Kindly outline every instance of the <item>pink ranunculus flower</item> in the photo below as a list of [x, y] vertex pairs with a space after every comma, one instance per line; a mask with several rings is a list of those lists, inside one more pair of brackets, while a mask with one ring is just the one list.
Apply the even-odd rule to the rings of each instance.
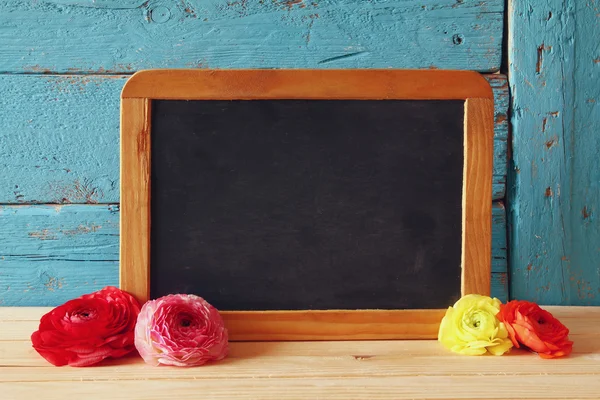
[[176, 366], [199, 366], [211, 361], [217, 361], [226, 357], [228, 352], [228, 333], [219, 311], [202, 298], [194, 295], [184, 294], [177, 294], [162, 297], [145, 303], [138, 317], [135, 329], [135, 346], [146, 363], [157, 366], [161, 364]]

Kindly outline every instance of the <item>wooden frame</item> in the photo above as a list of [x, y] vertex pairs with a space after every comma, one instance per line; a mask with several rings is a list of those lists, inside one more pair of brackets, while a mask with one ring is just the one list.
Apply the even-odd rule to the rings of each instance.
[[[121, 99], [121, 195], [120, 286], [142, 302], [150, 298], [150, 206], [151, 100], [254, 99], [341, 99], [465, 100], [462, 261], [462, 294], [476, 293], [489, 296], [491, 273], [491, 223], [493, 136], [493, 99], [491, 87], [479, 73], [464, 71], [413, 70], [153, 70], [138, 72], [130, 78], [123, 89]], [[232, 340], [326, 340], [435, 338], [445, 310], [309, 310], [305, 311], [222, 311]]]

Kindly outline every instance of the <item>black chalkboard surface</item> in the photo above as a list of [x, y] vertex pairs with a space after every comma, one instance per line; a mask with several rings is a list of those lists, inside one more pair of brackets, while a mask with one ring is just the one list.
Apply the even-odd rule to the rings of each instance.
[[349, 70], [154, 70], [137, 72], [127, 81], [121, 96], [121, 195], [120, 286], [141, 301], [173, 293], [194, 293], [220, 309], [232, 340], [327, 340], [435, 338], [445, 309], [468, 292], [489, 295], [491, 258], [491, 200], [493, 129], [493, 99], [490, 86], [478, 73], [465, 71]]
[[194, 293], [202, 296], [222, 310], [392, 309], [444, 308], [460, 298], [464, 106], [463, 101], [376, 101], [316, 100], [175, 101], [155, 100], [152, 105], [151, 298], [173, 293]]

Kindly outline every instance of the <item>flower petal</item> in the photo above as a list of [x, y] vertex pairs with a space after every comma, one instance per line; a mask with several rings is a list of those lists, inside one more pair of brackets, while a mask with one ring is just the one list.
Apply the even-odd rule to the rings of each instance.
[[177, 366], [195, 366], [222, 359], [228, 354], [228, 337], [223, 320], [217, 309], [200, 297], [192, 295], [169, 295], [147, 302], [142, 308], [135, 329], [135, 345], [139, 353], [146, 362], [153, 365], [159, 364]]

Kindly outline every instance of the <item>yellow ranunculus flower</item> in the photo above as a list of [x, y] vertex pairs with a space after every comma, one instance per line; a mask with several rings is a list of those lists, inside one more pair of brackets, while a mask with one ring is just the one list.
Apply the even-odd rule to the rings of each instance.
[[497, 298], [471, 294], [463, 297], [455, 303], [453, 307], [449, 307], [440, 325], [438, 340], [448, 349], [459, 354], [472, 355], [482, 355], [488, 351], [495, 355], [501, 355], [508, 351], [513, 345], [505, 325], [499, 321], [497, 317], [501, 303]]

